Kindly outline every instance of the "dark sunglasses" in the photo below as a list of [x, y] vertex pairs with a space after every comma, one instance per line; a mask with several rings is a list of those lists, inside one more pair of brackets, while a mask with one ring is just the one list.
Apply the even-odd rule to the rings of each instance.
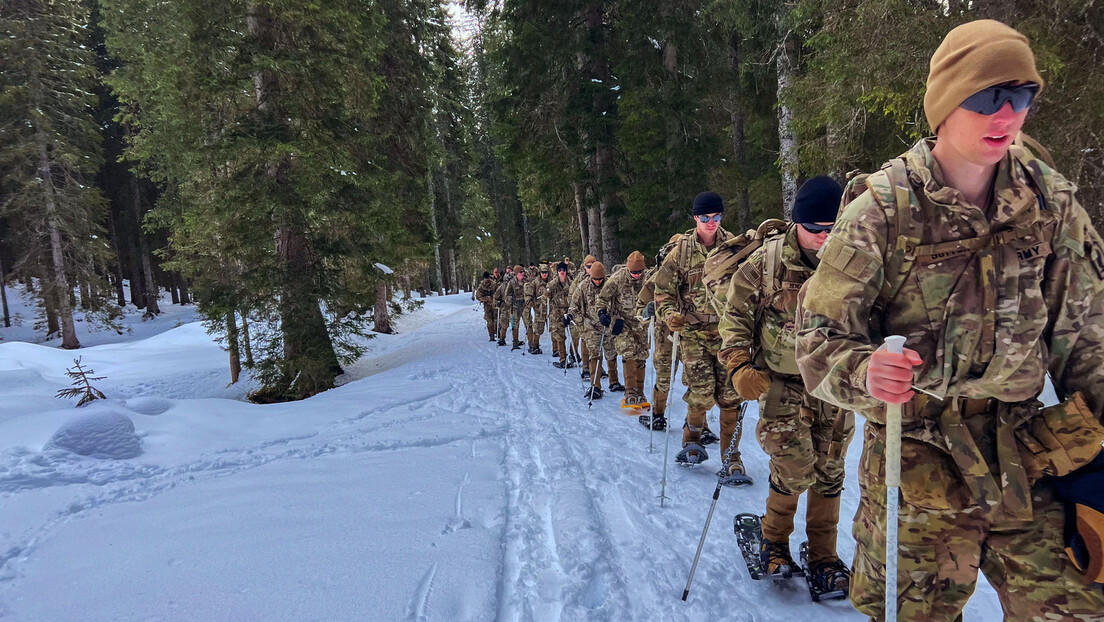
[[592, 266], [594, 264], [587, 264], [586, 263], [585, 268], [589, 270]]
[[715, 214], [711, 216], [707, 215], [701, 215], [696, 217], [698, 221], [702, 223], [715, 222], [720, 222], [722, 218], [723, 214]]
[[995, 86], [984, 89], [970, 96], [960, 104], [961, 107], [973, 112], [985, 115], [991, 115], [996, 113], [1004, 106], [1005, 102], [1010, 102], [1014, 112], [1020, 112], [1027, 108], [1032, 102], [1039, 89], [1037, 84], [1026, 84], [1018, 86]]
[[643, 274], [644, 270], [635, 271], [631, 270], [630, 269], [629, 274], [635, 277], [638, 277]]
[[823, 233], [827, 233], [832, 231], [834, 225], [820, 225], [812, 223], [801, 223], [801, 225], [804, 229], [810, 233], [816, 234]]

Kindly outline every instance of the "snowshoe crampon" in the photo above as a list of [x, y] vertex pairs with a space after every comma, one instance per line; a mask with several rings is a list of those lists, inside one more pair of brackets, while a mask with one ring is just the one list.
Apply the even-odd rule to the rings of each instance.
[[638, 420], [645, 428], [649, 428], [656, 431], [663, 431], [667, 428], [667, 423], [664, 415], [650, 415], [647, 414], [638, 416]]
[[726, 466], [716, 473], [722, 485], [732, 487], [746, 485], [751, 485], [754, 483], [752, 478], [748, 475], [744, 473], [739, 469], [734, 470], [730, 473], [730, 467]]
[[743, 513], [734, 516], [734, 532], [737, 538], [739, 549], [747, 567], [750, 578], [754, 580], [760, 580], [764, 574], [760, 556], [761, 532], [761, 519], [757, 514]]
[[676, 455], [675, 460], [678, 465], [688, 467], [697, 465], [708, 460], [708, 454], [704, 447], [696, 443], [689, 443]]
[[811, 567], [808, 561], [808, 542], [804, 542], [801, 546], [799, 556], [801, 564], [805, 569], [805, 578], [807, 582], [811, 598], [815, 603], [824, 600], [847, 598], [848, 594], [851, 575], [850, 569], [839, 559], [822, 560], [814, 563]]
[[588, 387], [584, 393], [583, 397], [590, 399], [601, 399], [603, 396], [603, 392], [601, 388], [595, 387]]
[[[624, 385], [619, 382], [614, 382], [609, 384], [609, 392], [623, 392], [625, 389]], [[603, 377], [607, 376], [603, 373]]]
[[701, 433], [699, 442], [702, 446], [714, 444], [720, 441], [718, 436], [714, 433], [706, 426]]

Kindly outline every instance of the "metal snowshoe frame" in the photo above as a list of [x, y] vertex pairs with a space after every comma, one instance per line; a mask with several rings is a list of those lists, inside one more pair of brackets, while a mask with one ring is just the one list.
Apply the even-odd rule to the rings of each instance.
[[[697, 443], [689, 443], [680, 450], [676, 456], [675, 460], [678, 465], [685, 467], [689, 467], [696, 466], [708, 460], [708, 453], [704, 446]], [[697, 453], [697, 458], [692, 458], [691, 453]]]
[[848, 596], [849, 590], [825, 590], [822, 585], [819, 585], [808, 561], [808, 541], [804, 541], [799, 550], [799, 560], [804, 572], [804, 576], [808, 586], [811, 600], [817, 602], [824, 600], [840, 599]]

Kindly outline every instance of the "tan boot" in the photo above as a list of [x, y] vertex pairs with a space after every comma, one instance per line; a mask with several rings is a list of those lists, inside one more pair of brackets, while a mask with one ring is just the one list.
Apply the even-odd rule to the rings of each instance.
[[608, 387], [611, 392], [624, 391], [624, 386], [620, 381], [618, 374], [618, 368], [616, 358], [608, 359], [607, 360], [609, 379], [608, 377], [609, 382]]
[[644, 391], [644, 385], [646, 373], [646, 361], [634, 361], [635, 373], [633, 389], [641, 408], [647, 409], [651, 406], [646, 397]]
[[743, 430], [741, 424], [739, 435], [734, 439], [733, 437], [740, 419], [740, 408], [720, 408], [720, 444], [722, 460], [726, 466], [730, 462], [741, 462], [739, 445]]
[[810, 490], [807, 497], [806, 529], [809, 545], [809, 562], [838, 558], [836, 549], [840, 507], [840, 495], [827, 497]]
[[668, 394], [666, 391], [661, 391], [653, 386], [653, 397], [651, 402], [654, 415], [657, 416], [665, 415], [665, 409], [667, 404]]
[[762, 520], [762, 532], [763, 538], [778, 542], [788, 542], [794, 528], [794, 518], [798, 505], [799, 495], [789, 495], [781, 493], [771, 486], [768, 492], [766, 507], [766, 513]]

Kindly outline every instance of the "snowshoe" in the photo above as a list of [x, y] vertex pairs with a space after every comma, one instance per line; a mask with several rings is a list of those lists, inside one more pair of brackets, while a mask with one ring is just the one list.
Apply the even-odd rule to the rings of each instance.
[[638, 417], [638, 421], [646, 428], [648, 428], [650, 424], [652, 430], [659, 431], [663, 431], [666, 429], [667, 423], [664, 415], [653, 415], [645, 414]]
[[505, 341], [506, 340], [500, 340], [497, 342], [497, 346], [503, 346], [507, 345]]
[[604, 378], [608, 378], [608, 371], [607, 373], [604, 369], [601, 374], [601, 377]]
[[700, 444], [704, 446], [714, 444], [719, 442], [719, 438], [708, 427], [704, 427], [703, 431], [701, 432], [700, 439]]
[[717, 473], [720, 483], [723, 485], [732, 487], [744, 485], [753, 485], [753, 479], [749, 476], [737, 465], [726, 465]]
[[572, 369], [576, 367], [576, 363], [572, 361], [569, 360], [566, 364], [566, 368], [568, 369]]
[[[609, 392], [623, 392], [625, 389], [624, 385], [619, 382], [614, 382], [609, 385]], [[607, 374], [602, 374], [604, 378]]]
[[651, 404], [648, 402], [646, 397], [640, 397], [639, 407], [642, 409], [649, 410], [651, 409]]
[[762, 578], [764, 574], [759, 551], [761, 546], [761, 519], [757, 514], [743, 513], [734, 516], [734, 532], [737, 538], [739, 549], [747, 567], [751, 579], [758, 580]]
[[524, 344], [523, 340], [519, 342], [515, 342], [512, 347], [511, 350], [517, 350], [521, 348]]
[[591, 376], [589, 371], [585, 369], [581, 372], [581, 377], [582, 379], [587, 381], [591, 380]]
[[803, 542], [799, 552], [799, 558], [805, 570], [805, 578], [807, 582], [811, 599], [815, 602], [832, 599], [842, 599], [848, 596], [851, 573], [849, 568], [838, 558], [819, 561], [810, 566], [808, 560], [808, 542]]
[[598, 387], [587, 387], [584, 393], [583, 397], [590, 399], [601, 399], [603, 396], [603, 390]]
[[703, 446], [692, 442], [685, 445], [678, 453], [675, 458], [676, 462], [679, 466], [689, 467], [697, 465], [708, 460], [708, 454]]
[[552, 362], [552, 364], [555, 368], [560, 369], [564, 369], [567, 364], [558, 360]]
[[788, 580], [795, 576], [804, 576], [800, 566], [794, 562], [790, 554], [788, 543], [784, 542], [777, 542], [761, 538], [759, 553], [761, 567], [764, 571], [764, 575], [769, 577], [776, 581]]
[[539, 346], [534, 346], [531, 352], [531, 353], [535, 355], [539, 355], [543, 354], [543, 352], [540, 348]]
[[497, 339], [493, 336], [492, 335], [489, 339], [490, 342], [495, 342], [496, 340]]

